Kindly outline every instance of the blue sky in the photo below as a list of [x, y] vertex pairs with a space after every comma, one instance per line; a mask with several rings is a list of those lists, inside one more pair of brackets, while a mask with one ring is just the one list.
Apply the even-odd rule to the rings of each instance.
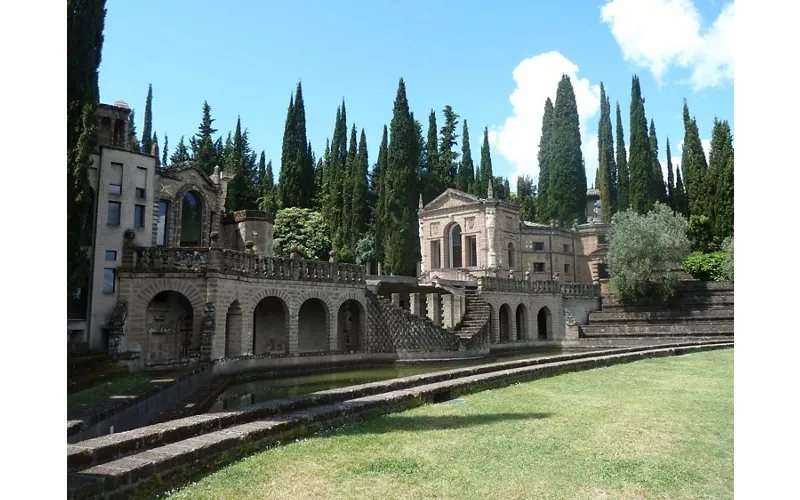
[[539, 174], [535, 159], [545, 97], [554, 95], [561, 72], [570, 75], [576, 88], [589, 184], [597, 166], [596, 138], [599, 103], [596, 86], [602, 81], [613, 105], [620, 102], [627, 147], [631, 75], [639, 74], [648, 121], [654, 118], [663, 160], [667, 136], [675, 158], [683, 137], [682, 100], [686, 97], [703, 139], [710, 139], [714, 116], [728, 120], [733, 129], [733, 8], [730, 2], [707, 0], [635, 0], [552, 2], [493, 1], [429, 2], [348, 1], [234, 2], [227, 4], [205, 0], [161, 2], [109, 0], [100, 76], [101, 102], [126, 101], [136, 111], [137, 131], [141, 132], [148, 82], [153, 84], [153, 123], [162, 147], [167, 132], [171, 153], [183, 134], [187, 139], [197, 131], [204, 99], [209, 102], [219, 135], [233, 129], [239, 115], [256, 152], [264, 149], [278, 175], [284, 126], [289, 96], [302, 79], [309, 139], [318, 157], [333, 131], [336, 108], [345, 98], [348, 122], [366, 130], [371, 165], [375, 162], [383, 124], [389, 124], [399, 77], [404, 77], [411, 109], [427, 131], [427, 115], [436, 109], [438, 125], [442, 124], [441, 110], [448, 104], [469, 123], [473, 160], [478, 163], [483, 128], [489, 126], [495, 175]]

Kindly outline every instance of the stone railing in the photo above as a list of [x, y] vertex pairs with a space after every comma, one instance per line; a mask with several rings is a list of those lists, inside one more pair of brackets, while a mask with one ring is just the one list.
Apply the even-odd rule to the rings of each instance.
[[271, 257], [225, 249], [211, 248], [133, 247], [129, 258], [121, 270], [140, 273], [154, 273], [181, 272], [188, 273], [209, 272], [265, 279], [328, 282], [362, 284], [366, 283], [364, 266], [343, 263], [301, 259], [296, 256], [292, 258]]
[[539, 281], [508, 279], [492, 277], [479, 277], [478, 282], [481, 290], [495, 292], [528, 293], [542, 293], [559, 294], [571, 296], [600, 297], [600, 285], [580, 283], [564, 283], [551, 280]]

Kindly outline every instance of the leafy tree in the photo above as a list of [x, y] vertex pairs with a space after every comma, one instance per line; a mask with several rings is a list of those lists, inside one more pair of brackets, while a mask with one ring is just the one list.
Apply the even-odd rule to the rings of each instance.
[[131, 151], [137, 152], [141, 152], [141, 147], [136, 134], [135, 123], [135, 110], [131, 109], [129, 116], [128, 126], [127, 149]]
[[550, 161], [553, 123], [554, 117], [554, 108], [549, 96], [546, 100], [544, 109], [538, 155], [539, 171], [537, 207], [537, 215], [540, 223], [548, 223], [553, 217], [553, 211], [549, 201], [550, 173]]
[[568, 76], [564, 74], [558, 86], [553, 114], [552, 133], [549, 155], [549, 174], [548, 199], [547, 204], [552, 211], [553, 216], [563, 224], [570, 224], [574, 220], [585, 221], [585, 205], [587, 186], [585, 170], [582, 155], [578, 113], [573, 87]]
[[211, 109], [206, 100], [203, 105], [203, 116], [196, 135], [190, 139], [190, 146], [192, 150], [192, 159], [206, 175], [213, 175], [214, 167], [219, 165], [222, 161], [221, 140], [218, 148], [216, 146], [212, 136], [217, 130], [211, 126], [215, 120], [211, 118], [210, 113]]
[[153, 135], [152, 120], [152, 84], [149, 84], [144, 115], [144, 124], [142, 134], [141, 148], [144, 153], [151, 154], [153, 140], [152, 139]]
[[463, 192], [472, 193], [474, 189], [474, 168], [469, 141], [469, 132], [466, 118], [463, 123], [462, 142], [462, 160], [459, 164], [458, 171], [458, 184], [457, 188]]
[[526, 175], [517, 177], [517, 193], [510, 198], [512, 202], [517, 203], [520, 207], [520, 216], [521, 220], [533, 222], [536, 220], [536, 186], [531, 177]]
[[692, 244], [692, 249], [703, 253], [707, 253], [716, 249], [714, 239], [712, 222], [710, 218], [704, 215], [691, 215], [689, 219], [689, 238]]
[[488, 137], [488, 127], [485, 127], [483, 137], [483, 141], [481, 149], [480, 174], [481, 183], [478, 190], [478, 195], [481, 197], [486, 197], [488, 190], [488, 184], [489, 180], [494, 179], [493, 174], [490, 147]]
[[723, 261], [722, 270], [723, 276], [726, 281], [734, 281], [734, 238], [732, 236], [724, 239], [721, 246], [722, 253], [723, 251], [726, 256], [724, 263]]
[[319, 213], [307, 208], [289, 207], [278, 211], [275, 218], [273, 247], [275, 255], [286, 258], [291, 256], [292, 247], [297, 246], [300, 257], [305, 259], [328, 260], [331, 244], [329, 236], [330, 228], [324, 217]]
[[625, 148], [624, 135], [619, 104], [617, 101], [616, 106], [616, 141], [617, 149], [616, 162], [618, 174], [617, 175], [617, 202], [616, 211], [622, 211], [627, 210], [630, 206], [629, 194], [630, 182], [630, 177]]
[[170, 164], [173, 165], [183, 164], [191, 159], [189, 152], [186, 146], [184, 141], [184, 137], [182, 136], [179, 142], [175, 151], [170, 158]]
[[730, 127], [727, 121], [720, 121], [715, 118], [709, 155], [708, 178], [708, 186], [707, 191], [712, 195], [710, 201], [713, 217], [714, 234], [719, 241], [733, 234], [734, 209], [733, 160], [734, 155]]
[[638, 77], [634, 75], [632, 82], [630, 113], [630, 161], [629, 166], [630, 172], [629, 199], [630, 207], [640, 213], [645, 213], [653, 207], [652, 189], [653, 185], [652, 174], [653, 167], [652, 148], [648, 135], [647, 122], [644, 107], [644, 100], [641, 95], [641, 91]]
[[361, 236], [356, 245], [354, 253], [354, 259], [356, 264], [363, 265], [369, 263], [373, 265], [373, 273], [376, 269], [375, 267], [376, 262], [374, 250], [375, 250], [375, 239], [374, 234], [368, 232]]
[[678, 279], [674, 270], [679, 268], [689, 254], [690, 244], [687, 236], [688, 226], [686, 219], [672, 211], [665, 205], [657, 202], [651, 211], [645, 214], [639, 214], [633, 209], [615, 214], [609, 231], [610, 243], [608, 254], [609, 269], [611, 276], [609, 287], [617, 299], [624, 303], [641, 303], [651, 301], [666, 301], [674, 297], [678, 289]]
[[667, 203], [674, 211], [679, 211], [676, 202], [675, 183], [671, 155], [669, 138], [667, 138], [666, 146], [667, 168]]
[[457, 144], [458, 135], [456, 133], [459, 115], [455, 113], [450, 105], [447, 105], [443, 111], [445, 122], [440, 131], [439, 153], [440, 169], [439, 177], [442, 179], [445, 189], [450, 188], [455, 188], [457, 185], [457, 160], [459, 155], [454, 149]]
[[91, 218], [92, 194], [88, 174], [96, 144], [97, 121], [96, 112], [99, 103], [98, 72], [104, 38], [103, 33], [106, 12], [104, 0], [68, 0], [67, 11], [67, 211], [67, 297], [73, 297], [77, 288], [88, 289], [89, 257], [86, 249], [91, 243], [90, 239], [91, 231], [86, 231]]

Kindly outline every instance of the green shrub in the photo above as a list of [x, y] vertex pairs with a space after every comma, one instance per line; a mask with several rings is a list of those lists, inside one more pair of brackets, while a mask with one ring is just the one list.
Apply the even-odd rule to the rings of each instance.
[[273, 253], [277, 256], [286, 258], [291, 256], [291, 250], [293, 246], [297, 246], [300, 257], [306, 259], [312, 259], [327, 261], [331, 247], [331, 242], [329, 237], [330, 231], [328, 224], [319, 213], [312, 210], [292, 207], [280, 210], [276, 213], [274, 228]]
[[696, 279], [704, 281], [726, 281], [727, 279], [723, 269], [728, 256], [723, 252], [718, 251], [710, 253], [694, 252], [689, 255], [684, 263], [684, 269]]
[[657, 301], [664, 302], [675, 296], [678, 289], [678, 279], [673, 271], [680, 268], [690, 250], [690, 243], [687, 235], [688, 223], [684, 217], [674, 212], [665, 205], [658, 202], [648, 214], [641, 215], [632, 210], [615, 214], [609, 233], [610, 237], [608, 259], [610, 276], [609, 287], [618, 300], [624, 303], [644, 303]]
[[726, 280], [733, 281], [734, 279], [734, 241], [733, 236], [731, 236], [722, 241], [721, 248], [722, 252], [724, 252], [726, 257], [722, 267], [722, 273]]
[[708, 253], [717, 250], [718, 246], [714, 238], [711, 220], [706, 215], [692, 215], [689, 219], [689, 226], [688, 235], [691, 242], [692, 250], [703, 253]]

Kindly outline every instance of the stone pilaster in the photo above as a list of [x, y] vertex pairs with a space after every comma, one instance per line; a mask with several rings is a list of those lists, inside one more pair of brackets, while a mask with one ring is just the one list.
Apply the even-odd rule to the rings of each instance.
[[204, 314], [202, 321], [201, 340], [200, 353], [202, 361], [210, 361], [212, 353], [214, 331], [216, 327], [216, 302], [209, 302], [205, 304]]
[[427, 295], [427, 314], [433, 323], [438, 326], [442, 326], [442, 294], [435, 293]]
[[497, 268], [497, 255], [495, 249], [495, 209], [487, 207], [486, 210], [486, 222], [488, 250], [488, 268]]
[[397, 307], [400, 307], [400, 303], [401, 297], [399, 293], [395, 293], [391, 294], [391, 304]]
[[423, 308], [425, 294], [417, 293], [411, 293], [409, 299], [410, 297], [410, 312], [420, 317], [424, 317], [424, 306]]

